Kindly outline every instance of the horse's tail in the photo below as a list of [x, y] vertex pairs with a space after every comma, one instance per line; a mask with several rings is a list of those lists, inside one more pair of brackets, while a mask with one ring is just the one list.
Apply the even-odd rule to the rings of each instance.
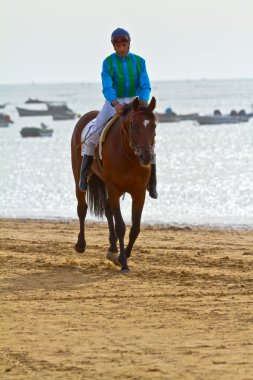
[[91, 213], [96, 216], [102, 218], [105, 212], [105, 205], [107, 198], [107, 193], [105, 183], [102, 181], [100, 179], [94, 172], [90, 179], [88, 185], [87, 195], [87, 199], [89, 207]]

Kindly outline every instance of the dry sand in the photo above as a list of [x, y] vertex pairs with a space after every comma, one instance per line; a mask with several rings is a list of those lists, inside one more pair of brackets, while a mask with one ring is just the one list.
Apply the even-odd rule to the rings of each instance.
[[0, 219], [1, 302], [0, 319], [0, 379], [51, 379], [118, 379], [162, 379], [175, 380], [180, 379], [253, 380], [253, 231], [212, 230], [208, 229], [178, 229], [143, 226], [129, 262], [132, 272], [127, 275], [120, 274], [119, 269], [105, 259], [107, 247], [107, 228], [105, 224], [88, 223], [86, 231], [87, 247], [85, 254], [77, 255], [73, 249], [78, 229], [78, 221], [68, 222]]

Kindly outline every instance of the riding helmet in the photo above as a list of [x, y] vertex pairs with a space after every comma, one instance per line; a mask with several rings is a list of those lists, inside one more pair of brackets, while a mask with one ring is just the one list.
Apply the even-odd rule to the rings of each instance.
[[126, 42], [130, 42], [131, 40], [129, 33], [125, 30], [121, 28], [117, 28], [117, 29], [113, 31], [111, 37], [111, 41], [114, 46], [115, 43]]

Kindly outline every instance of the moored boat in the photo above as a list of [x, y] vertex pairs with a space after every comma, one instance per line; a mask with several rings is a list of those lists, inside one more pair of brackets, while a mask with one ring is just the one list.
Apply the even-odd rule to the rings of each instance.
[[50, 114], [48, 109], [44, 110], [39, 110], [27, 109], [19, 107], [16, 107], [16, 108], [18, 112], [19, 116], [23, 117], [34, 116], [45, 116], [52, 115]]
[[196, 117], [200, 114], [196, 113], [184, 114], [179, 114], [171, 113], [173, 114], [165, 113], [156, 113], [156, 117], [157, 117], [159, 123], [165, 123], [182, 121], [189, 120], [196, 120]]
[[49, 111], [53, 118], [53, 120], [64, 120], [75, 119], [76, 115], [75, 111], [74, 113], [65, 103], [49, 102], [51, 103], [47, 103], [47, 106]]
[[197, 113], [192, 113], [188, 114], [181, 114], [177, 115], [182, 119], [180, 120], [196, 120], [196, 116], [197, 117], [200, 115]]
[[46, 125], [43, 123], [41, 123], [41, 128], [35, 127], [23, 127], [20, 132], [20, 133], [22, 137], [51, 137], [53, 133], [53, 129], [48, 129]]
[[57, 121], [64, 120], [72, 120], [76, 118], [76, 114], [73, 112], [58, 112], [57, 114], [57, 112], [52, 114], [53, 120]]
[[201, 125], [208, 125], [227, 124], [234, 124], [247, 122], [250, 118], [252, 116], [248, 115], [240, 115], [236, 114], [238, 115], [206, 115], [200, 116], [202, 115], [197, 116], [195, 120]]
[[32, 109], [17, 107], [16, 108], [19, 114], [19, 116], [23, 117], [34, 116], [52, 116], [54, 121], [55, 120], [61, 120], [74, 119], [76, 116], [75, 112], [72, 111], [65, 103], [53, 102], [48, 102], [46, 103], [47, 109], [36, 110]]
[[156, 112], [155, 114], [157, 118], [159, 124], [160, 123], [166, 123], [177, 122], [181, 121], [181, 119], [178, 115], [172, 114], [160, 113]]

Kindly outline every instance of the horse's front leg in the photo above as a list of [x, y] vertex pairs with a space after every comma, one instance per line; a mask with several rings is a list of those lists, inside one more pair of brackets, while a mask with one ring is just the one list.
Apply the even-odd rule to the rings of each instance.
[[75, 249], [78, 253], [82, 253], [84, 252], [86, 247], [85, 232], [85, 220], [87, 212], [86, 193], [79, 190], [78, 186], [77, 184], [76, 191], [76, 196], [78, 204], [77, 205], [77, 212], [79, 220], [80, 232], [79, 230], [78, 238], [77, 242], [74, 247]]
[[117, 246], [117, 240], [118, 240], [116, 235], [115, 230], [113, 215], [110, 204], [108, 198], [105, 205], [105, 215], [107, 219], [109, 231], [109, 238], [110, 246], [107, 253], [107, 258], [112, 261], [113, 261], [115, 257], [115, 253], [119, 252], [118, 251]]
[[124, 220], [123, 220], [120, 208], [120, 196], [114, 193], [108, 189], [109, 200], [110, 202], [112, 212], [114, 216], [115, 222], [115, 232], [119, 240], [120, 253], [118, 257], [118, 261], [121, 266], [121, 271], [124, 272], [129, 272], [129, 269], [127, 263], [127, 258], [125, 253], [124, 244], [124, 239], [126, 227], [125, 226]]
[[134, 195], [132, 195], [132, 224], [129, 235], [129, 241], [127, 246], [125, 250], [126, 257], [128, 258], [130, 257], [133, 246], [139, 234], [140, 230], [141, 217], [144, 204], [145, 200], [145, 196], [146, 192], [144, 188], [144, 191]]

